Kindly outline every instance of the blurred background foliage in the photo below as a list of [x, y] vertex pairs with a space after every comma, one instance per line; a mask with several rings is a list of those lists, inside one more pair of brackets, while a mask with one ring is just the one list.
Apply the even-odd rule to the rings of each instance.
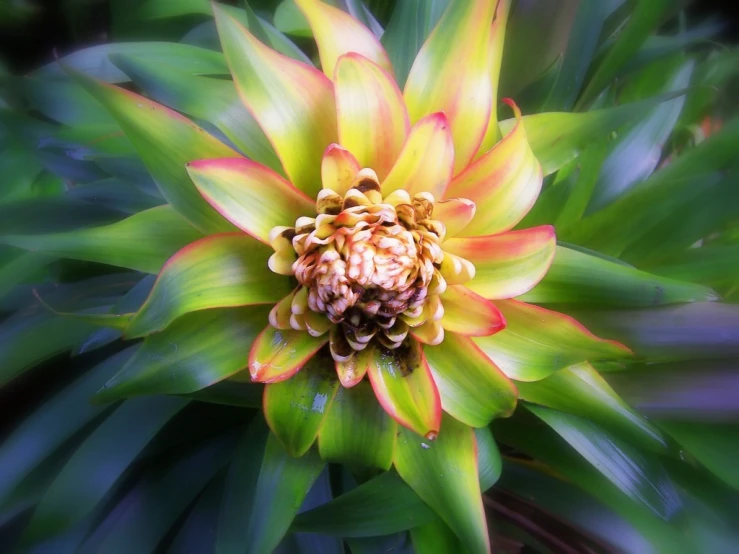
[[[563, 369], [536, 387], [521, 383], [521, 407], [514, 416], [480, 431], [481, 475], [491, 532], [497, 552], [733, 552], [738, 543], [739, 367], [739, 143], [737, 23], [716, 11], [718, 3], [659, 0], [519, 0], [513, 9], [506, 38], [499, 97], [512, 96], [522, 107], [530, 140], [547, 173], [543, 194], [521, 226], [554, 223], [561, 246], [549, 276], [524, 299], [574, 315], [598, 335], [623, 341], [637, 354], [633, 362], [596, 364], [604, 379], [587, 366]], [[228, 380], [191, 395], [142, 397], [112, 404], [89, 404], [88, 399], [133, 356], [136, 347], [122, 346], [118, 330], [93, 328], [83, 319], [58, 318], [35, 300], [33, 288], [56, 310], [79, 313], [126, 313], [139, 307], [152, 285], [152, 275], [113, 267], [106, 250], [114, 239], [142, 240], [106, 226], [165, 202], [116, 120], [52, 62], [55, 55], [92, 76], [136, 90], [187, 115], [218, 137], [247, 149], [254, 145], [223, 63], [208, 1], [198, 0], [5, 0], [0, 3], [0, 177], [0, 407], [0, 545], [14, 545], [22, 552], [254, 552], [279, 542], [278, 553], [455, 552], [456, 538], [393, 472], [375, 475], [309, 460], [296, 464], [270, 440], [258, 411], [260, 390]], [[384, 38], [401, 83], [420, 45], [445, 8], [446, 0], [334, 0]], [[306, 23], [290, 1], [251, 0], [248, 4], [273, 42], [297, 57], [316, 58]], [[153, 245], [149, 263], [157, 265], [159, 250], [175, 246], [165, 235]], [[226, 2], [246, 20], [243, 2]], [[510, 113], [501, 108], [502, 130], [510, 126]], [[173, 363], [153, 344], [151, 355]]]

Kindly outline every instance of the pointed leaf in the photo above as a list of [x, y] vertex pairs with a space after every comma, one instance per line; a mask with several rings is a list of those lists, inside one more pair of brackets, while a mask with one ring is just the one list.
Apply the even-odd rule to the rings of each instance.
[[187, 170], [199, 191], [208, 202], [212, 206], [229, 221], [262, 242], [269, 244], [269, 233], [275, 226], [292, 226], [299, 217], [313, 215], [315, 211], [315, 203], [283, 178], [271, 170], [252, 161], [240, 158], [233, 159], [214, 159], [194, 161], [187, 164]]
[[655, 514], [668, 522], [680, 511], [682, 502], [667, 474], [658, 459], [644, 455], [632, 446], [602, 432], [599, 427], [587, 420], [546, 408], [530, 405], [528, 409], [550, 426], [582, 456], [626, 495], [649, 508]]
[[175, 398], [153, 398], [128, 401], [115, 410], [87, 439], [75, 453], [47, 491], [36, 510], [24, 533], [25, 540], [36, 541], [67, 529], [87, 515], [115, 485], [141, 451], [170, 419], [187, 405], [188, 401]]
[[669, 304], [713, 300], [717, 299], [717, 294], [707, 287], [649, 274], [617, 260], [611, 260], [580, 250], [559, 245], [556, 249], [555, 257], [547, 273], [538, 285], [521, 297], [522, 301], [546, 304], [581, 304], [589, 306], [625, 307], [648, 307]]
[[[562, 112], [542, 113], [524, 116], [523, 120], [529, 143], [536, 159], [541, 163], [544, 176], [550, 175], [576, 157], [595, 140], [603, 139], [630, 121], [636, 121], [662, 102], [677, 97], [679, 92], [655, 97], [642, 101], [586, 112]], [[516, 124], [516, 118], [504, 120], [500, 124], [501, 131], [505, 134], [509, 133]]]
[[325, 465], [313, 451], [300, 458], [294, 458], [287, 453], [274, 435], [265, 433], [262, 424], [252, 425], [239, 446], [232, 461], [226, 483], [226, 496], [222, 505], [216, 548], [217, 552], [243, 551], [248, 552], [272, 552], [284, 536], [304, 499]]
[[409, 72], [418, 52], [448, 5], [449, 0], [406, 0], [394, 4], [392, 15], [381, 40], [387, 51], [392, 63], [399, 86], [404, 86]]
[[190, 313], [177, 320], [162, 332], [153, 334], [146, 338], [137, 352], [120, 371], [97, 392], [96, 400], [107, 401], [143, 394], [187, 394], [206, 388], [246, 368], [248, 348], [266, 321], [267, 310], [264, 306], [225, 310], [210, 310]]
[[349, 389], [341, 387], [319, 433], [318, 444], [321, 458], [330, 462], [349, 464], [353, 466], [366, 466], [387, 470], [391, 467], [397, 431], [397, 424], [383, 409], [377, 400], [369, 383], [364, 381]]
[[29, 250], [62, 257], [100, 263], [153, 273], [157, 273], [171, 255], [184, 246], [201, 237], [201, 233], [189, 224], [169, 206], [159, 206], [133, 215], [119, 222], [103, 226], [60, 233], [32, 235], [7, 235], [0, 238], [0, 242]]
[[407, 345], [391, 350], [377, 345], [368, 373], [371, 384], [379, 402], [389, 415], [399, 423], [431, 441], [438, 435], [441, 419], [441, 404], [438, 391], [425, 359], [419, 343], [412, 339]]
[[251, 159], [276, 171], [281, 171], [282, 167], [266, 136], [241, 101], [233, 82], [222, 79], [192, 75], [169, 67], [145, 57], [121, 55], [112, 55], [111, 60], [154, 100], [199, 120], [209, 122], [225, 135], [238, 149]]
[[360, 166], [374, 169], [381, 181], [387, 176], [394, 164], [404, 144], [410, 128], [409, 120], [402, 95], [390, 74], [381, 67], [358, 54], [350, 53], [341, 57], [336, 67], [335, 87], [339, 140], [342, 146], [351, 152], [359, 162]]
[[496, 301], [507, 322], [506, 328], [495, 335], [473, 339], [486, 355], [490, 357], [507, 376], [518, 381], [536, 381], [544, 378], [561, 369], [587, 360], [612, 359], [622, 358], [630, 355], [630, 351], [618, 343], [598, 338], [572, 318], [563, 314], [514, 300]]
[[405, 86], [404, 95], [412, 123], [433, 112], [443, 112], [447, 115], [452, 133], [455, 153], [454, 170], [455, 174], [467, 166], [479, 149], [489, 121], [492, 102], [492, 86], [489, 75], [488, 54], [488, 45], [495, 4], [486, 0], [472, 0], [468, 2], [454, 2], [450, 4], [415, 59]]
[[77, 552], [81, 554], [92, 554], [96, 552], [104, 552], [112, 554], [125, 554], [131, 552], [152, 552], [157, 550], [162, 542], [178, 525], [179, 520], [208, 484], [226, 464], [233, 450], [234, 442], [233, 434], [208, 441], [183, 457], [174, 460], [164, 467], [147, 472], [119, 502], [110, 508], [106, 518], [102, 521]]
[[125, 332], [127, 337], [137, 337], [163, 329], [179, 317], [187, 313], [204, 309], [275, 303], [291, 291], [288, 281], [273, 274], [267, 269], [267, 260], [271, 250], [247, 235], [239, 234], [213, 235], [195, 242], [182, 249], [169, 260], [160, 273], [149, 297], [142, 307], [135, 315]]
[[291, 528], [296, 531], [308, 531], [345, 537], [360, 537], [381, 536], [408, 529], [432, 520], [435, 514], [394, 471], [387, 471], [367, 481], [349, 492], [345, 493], [328, 503], [298, 515]]
[[520, 398], [528, 402], [565, 412], [588, 419], [617, 434], [622, 438], [636, 445], [660, 452], [665, 450], [667, 442], [657, 429], [623, 401], [589, 363], [581, 363], [559, 371], [543, 380], [532, 382], [517, 382]]
[[334, 79], [334, 69], [339, 58], [343, 55], [351, 52], [356, 53], [377, 64], [384, 69], [391, 72], [392, 68], [387, 54], [379, 41], [370, 30], [356, 19], [343, 11], [319, 0], [294, 0], [307, 19], [317, 44], [323, 71], [329, 79]]
[[274, 383], [291, 378], [318, 350], [328, 342], [328, 334], [321, 337], [314, 337], [305, 331], [285, 330], [279, 330], [268, 325], [257, 337], [249, 352], [249, 369], [252, 381], [266, 383]]
[[542, 226], [534, 228], [481, 237], [457, 238], [447, 240], [443, 246], [444, 250], [467, 260], [475, 266], [475, 278], [465, 283], [466, 287], [485, 298], [492, 299], [509, 298], [521, 295], [535, 286], [545, 275], [554, 257], [556, 245], [556, 240], [553, 226]]
[[325, 148], [331, 143], [336, 141], [336, 116], [332, 82], [311, 66], [283, 56], [263, 45], [236, 21], [215, 4], [214, 9], [220, 37], [224, 52], [243, 102], [267, 135], [282, 163], [289, 180], [298, 188], [313, 197], [320, 189], [320, 161]]
[[470, 338], [454, 333], [447, 333], [443, 342], [437, 346], [427, 347], [424, 350], [432, 375], [440, 393], [442, 408], [456, 419], [473, 427], [483, 427], [496, 417], [505, 417], [511, 414], [515, 408], [517, 394], [516, 387]]
[[290, 455], [298, 457], [306, 453], [315, 440], [332, 407], [339, 383], [333, 374], [333, 361], [328, 353], [323, 352], [314, 356], [291, 378], [281, 382], [267, 384], [264, 393], [264, 416], [272, 431]]
[[198, 229], [205, 232], [221, 232], [233, 229], [200, 197], [185, 170], [185, 164], [191, 160], [214, 157], [238, 157], [237, 153], [176, 112], [129, 91], [96, 80], [83, 74], [75, 72], [74, 78], [107, 109], [120, 125], [146, 165], [162, 194], [173, 207]]
[[476, 443], [475, 436], [471, 428], [446, 415], [442, 423], [442, 430], [437, 440], [431, 443], [425, 442], [412, 432], [401, 428], [395, 455], [395, 466], [402, 478], [441, 518], [456, 534], [470, 552], [491, 552], [478, 478]]
[[[109, 407], [90, 404], [88, 399], [106, 380], [122, 367], [138, 347], [131, 347], [108, 358], [45, 402], [43, 406], [33, 412], [5, 438], [0, 449], [0, 465], [4, 468], [0, 480], [0, 499], [6, 499], [20, 481], [88, 423]], [[33, 448], [28, 444], [33, 437]]]

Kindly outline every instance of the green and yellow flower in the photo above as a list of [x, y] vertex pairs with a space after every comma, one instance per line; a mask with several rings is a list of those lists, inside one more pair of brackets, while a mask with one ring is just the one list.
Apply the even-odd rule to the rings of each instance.
[[[201, 195], [232, 224], [275, 251], [261, 270], [273, 273], [274, 286], [293, 289], [270, 310], [268, 323], [249, 350], [248, 365], [251, 380], [266, 383], [265, 412], [274, 432], [298, 455], [308, 450], [319, 429], [306, 430], [294, 444], [296, 418], [283, 415], [286, 398], [305, 389], [305, 378], [280, 386], [299, 372], [324, 372], [332, 364], [342, 386], [351, 389], [367, 377], [380, 404], [396, 422], [430, 440], [442, 432], [442, 409], [466, 425], [478, 427], [515, 409], [516, 388], [498, 364], [494, 335], [506, 327], [506, 317], [552, 318], [552, 324], [576, 325], [564, 317], [512, 300], [538, 284], [554, 257], [556, 242], [552, 226], [512, 230], [530, 210], [542, 187], [542, 170], [526, 139], [519, 108], [509, 99], [518, 123], [500, 142], [494, 142], [499, 133], [493, 105], [498, 34], [494, 21], [496, 3], [486, 0], [464, 3], [446, 13], [417, 56], [403, 91], [397, 86], [386, 50], [369, 30], [345, 12], [316, 0], [299, 0], [298, 5], [310, 23], [318, 45], [323, 72], [271, 50], [225, 13], [215, 12], [223, 48], [243, 102], [264, 131], [279, 158], [286, 177], [245, 157], [195, 160], [187, 168]], [[321, 411], [329, 409], [336, 387], [324, 385], [331, 394], [322, 393]], [[216, 237], [210, 237], [186, 249], [211, 248]], [[330, 355], [309, 361], [326, 347]]]

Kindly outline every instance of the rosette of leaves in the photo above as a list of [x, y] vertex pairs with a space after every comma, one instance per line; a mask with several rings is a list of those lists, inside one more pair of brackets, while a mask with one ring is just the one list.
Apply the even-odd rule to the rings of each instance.
[[[113, 3], [114, 42], [72, 52], [26, 76], [3, 75], [0, 115], [0, 310], [0, 371], [4, 436], [0, 451], [0, 541], [19, 552], [636, 552], [729, 552], [736, 539], [736, 375], [739, 352], [737, 138], [731, 95], [738, 66], [736, 52], [711, 43], [719, 28], [711, 22], [692, 22], [672, 1], [544, 1], [262, 2], [233, 6], [146, 0]], [[300, 271], [307, 240], [324, 240], [318, 218], [340, 234], [347, 216], [325, 205], [336, 193], [348, 214], [361, 213], [361, 223], [410, 233], [401, 253], [415, 252], [432, 231], [455, 269], [434, 258], [425, 288], [437, 271], [459, 296], [434, 288], [441, 311], [402, 304], [403, 333], [372, 318], [347, 330], [348, 315], [316, 307], [324, 292]], [[514, 248], [496, 247], [493, 259], [454, 242], [509, 236], [529, 237]], [[440, 135], [455, 153], [439, 147], [420, 165], [402, 152]], [[419, 207], [411, 224], [402, 217], [402, 204], [433, 207], [445, 232]], [[287, 252], [272, 228], [310, 237]], [[397, 372], [400, 353], [424, 350], [413, 371]], [[449, 206], [478, 209], [467, 233]], [[359, 303], [365, 318], [375, 304]], [[377, 249], [399, 246], [373, 239]], [[499, 98], [515, 100], [512, 114]]]

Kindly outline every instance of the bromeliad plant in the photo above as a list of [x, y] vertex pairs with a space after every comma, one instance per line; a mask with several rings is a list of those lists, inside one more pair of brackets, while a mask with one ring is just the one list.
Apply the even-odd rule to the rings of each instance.
[[[644, 405], [639, 375], [676, 371], [675, 361], [737, 355], [733, 306], [720, 303], [690, 259], [718, 259], [735, 245], [737, 213], [731, 209], [738, 126], [730, 121], [714, 134], [693, 132], [716, 100], [705, 89], [685, 91], [695, 79], [721, 87], [735, 72], [734, 53], [688, 56], [680, 51], [689, 40], [648, 34], [674, 15], [669, 1], [582, 3], [574, 19], [502, 0], [409, 1], [397, 3], [386, 32], [364, 4], [297, 0], [280, 4], [272, 22], [288, 33], [314, 37], [320, 70], [284, 34], [250, 9], [193, 3], [179, 14], [164, 2], [142, 1], [132, 17], [155, 19], [200, 11], [210, 17], [184, 39], [216, 50], [176, 43], [116, 43], [77, 52], [22, 79], [7, 81], [2, 160], [10, 183], [2, 190], [0, 291], [8, 317], [0, 326], [0, 380], [32, 395], [45, 367], [19, 375], [56, 353], [72, 350], [79, 360], [97, 356], [99, 365], [64, 370], [76, 379], [59, 392], [56, 376], [36, 409], [14, 428], [0, 450], [0, 511], [9, 543], [23, 551], [86, 552], [344, 552], [413, 552], [565, 551], [698, 552], [705, 538], [731, 545], [730, 507], [737, 499], [712, 480], [738, 486], [726, 456], [711, 456], [735, 429], [657, 417], [657, 425], [623, 401], [610, 384]], [[569, 29], [568, 44], [525, 83], [526, 50], [546, 55], [549, 28]], [[690, 217], [698, 184], [712, 191], [712, 222]], [[719, 346], [674, 326], [686, 319], [730, 337]], [[736, 282], [721, 265], [704, 279], [730, 298]], [[498, 90], [507, 86], [523, 108], [506, 98], [514, 117], [498, 121]], [[708, 37], [714, 28], [702, 27], [688, 37]], [[579, 320], [603, 333], [596, 337]]]

